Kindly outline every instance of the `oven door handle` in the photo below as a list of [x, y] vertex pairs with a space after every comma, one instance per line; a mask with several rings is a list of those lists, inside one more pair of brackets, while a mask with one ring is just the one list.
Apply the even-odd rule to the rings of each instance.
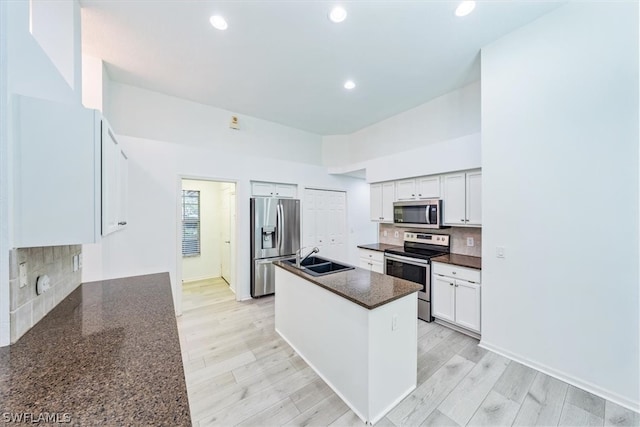
[[399, 261], [404, 263], [423, 267], [429, 265], [429, 261], [425, 260], [426, 261], [419, 261], [414, 258], [396, 255], [391, 255], [385, 254], [385, 260]]

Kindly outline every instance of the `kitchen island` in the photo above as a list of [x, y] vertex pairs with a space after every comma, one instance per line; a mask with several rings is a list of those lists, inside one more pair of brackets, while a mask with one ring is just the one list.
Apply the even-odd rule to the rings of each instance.
[[80, 425], [191, 426], [191, 421], [169, 275], [164, 273], [82, 284], [13, 345], [0, 349], [0, 408], [5, 421], [21, 417], [28, 425], [42, 419], [54, 420], [61, 425]]
[[286, 262], [275, 262], [276, 270], [275, 329], [364, 422], [376, 423], [416, 387], [417, 371], [417, 293], [421, 286], [405, 280], [358, 268], [317, 277], [312, 276]]

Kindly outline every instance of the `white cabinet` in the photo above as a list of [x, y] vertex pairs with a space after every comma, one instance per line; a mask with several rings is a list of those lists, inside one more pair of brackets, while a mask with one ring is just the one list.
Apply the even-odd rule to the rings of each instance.
[[434, 317], [479, 334], [481, 330], [480, 318], [481, 296], [480, 271], [441, 263], [432, 262], [432, 313]]
[[435, 198], [439, 198], [440, 194], [440, 176], [428, 176], [419, 178], [398, 181], [395, 183], [396, 187], [396, 200], [400, 201], [409, 200], [414, 200]]
[[429, 177], [416, 178], [417, 193], [417, 197], [420, 199], [440, 198], [440, 176], [431, 176]]
[[100, 115], [98, 111], [86, 109], [79, 105], [71, 105], [15, 95], [13, 99], [14, 120], [11, 134], [15, 140], [13, 146], [14, 187], [13, 212], [14, 221], [13, 246], [17, 248], [92, 243], [97, 242], [100, 234]]
[[292, 184], [273, 183], [265, 182], [252, 182], [252, 195], [259, 197], [267, 197], [290, 198], [295, 198], [297, 191], [297, 186]]
[[381, 222], [393, 222], [393, 203], [395, 199], [395, 186], [394, 182], [389, 182], [370, 185], [370, 217], [372, 221]]
[[123, 151], [107, 121], [103, 119], [102, 126], [101, 162], [102, 166], [102, 223], [101, 228], [103, 237], [104, 236], [119, 230], [125, 227], [127, 223], [128, 169], [128, 159], [124, 151]]
[[412, 200], [416, 198], [416, 181], [417, 180], [413, 179], [398, 181], [395, 183], [396, 187], [396, 200]]
[[384, 256], [383, 252], [372, 250], [359, 248], [359, 267], [368, 270], [383, 274], [385, 269], [384, 266]]
[[128, 183], [127, 158], [106, 121], [97, 110], [90, 110], [78, 105], [73, 105], [20, 96], [14, 96], [14, 128], [12, 133], [15, 139], [14, 166], [15, 193], [14, 202], [14, 247], [55, 246], [98, 242], [105, 228], [111, 232], [121, 228], [126, 221], [127, 209], [127, 187]]
[[471, 172], [451, 174], [443, 176], [443, 221], [445, 225], [458, 226], [481, 226], [481, 171], [474, 171]]
[[346, 245], [346, 193], [339, 191], [331, 191], [311, 189], [305, 189], [304, 193], [302, 222], [303, 234], [302, 247], [317, 247], [321, 250], [319, 255], [336, 260], [345, 260], [347, 256]]

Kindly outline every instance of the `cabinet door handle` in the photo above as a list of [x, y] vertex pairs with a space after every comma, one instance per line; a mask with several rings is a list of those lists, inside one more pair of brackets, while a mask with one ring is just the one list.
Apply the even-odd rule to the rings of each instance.
[[421, 195], [423, 194], [418, 194], [419, 197], [423, 196]]
[[452, 271], [452, 274], [454, 275], [457, 273], [454, 271]]
[[462, 222], [465, 222], [465, 220], [463, 219], [459, 220]]
[[460, 285], [456, 284], [455, 287], [458, 287]]
[[448, 283], [451, 285], [449, 286], [454, 286], [454, 284], [452, 283]]
[[118, 222], [118, 225], [125, 225], [128, 223], [125, 221], [120, 221], [122, 222]]

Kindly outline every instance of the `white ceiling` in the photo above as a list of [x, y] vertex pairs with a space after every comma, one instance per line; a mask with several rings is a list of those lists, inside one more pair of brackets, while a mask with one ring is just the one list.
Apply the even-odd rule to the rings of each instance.
[[[526, 1], [520, 0], [480, 1], [472, 14], [461, 19], [453, 15], [458, 1], [369, 1], [340, 1], [348, 12], [348, 18], [341, 24], [331, 23], [326, 16], [336, 1], [292, 1], [82, 0], [83, 52], [103, 59], [112, 80], [183, 98], [324, 135], [349, 133], [418, 105], [478, 79], [480, 75], [479, 52], [481, 47], [561, 5], [560, 1]], [[209, 16], [222, 14], [230, 24], [227, 31], [218, 31], [209, 24]], [[350, 92], [341, 87], [346, 79], [353, 79], [358, 86]]]

